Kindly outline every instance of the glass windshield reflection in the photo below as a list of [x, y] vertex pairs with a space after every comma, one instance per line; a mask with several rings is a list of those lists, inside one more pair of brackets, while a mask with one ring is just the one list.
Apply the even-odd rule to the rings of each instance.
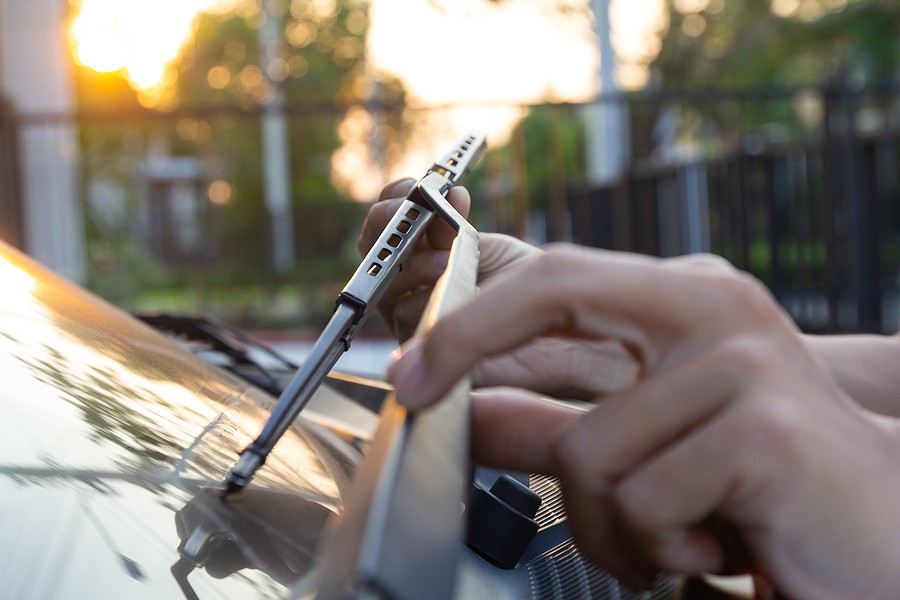
[[[278, 595], [307, 568], [311, 549], [327, 516], [341, 510], [341, 497], [358, 454], [325, 431], [299, 421], [263, 468], [251, 495], [211, 510], [208, 490], [219, 486], [238, 452], [258, 432], [274, 400], [266, 394], [200, 362], [182, 348], [134, 319], [12, 253], [0, 263], [4, 297], [0, 305], [0, 479], [0, 577], [12, 597], [54, 597], [61, 590], [89, 590], [89, 597], [178, 597], [180, 591], [169, 571], [184, 540], [179, 534], [195, 530], [202, 517], [219, 519], [219, 534], [199, 577], [192, 575], [203, 598]], [[275, 550], [262, 552], [265, 543]]]

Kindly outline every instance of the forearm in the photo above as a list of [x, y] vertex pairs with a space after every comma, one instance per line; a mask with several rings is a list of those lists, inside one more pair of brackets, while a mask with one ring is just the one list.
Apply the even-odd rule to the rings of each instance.
[[856, 334], [824, 336], [803, 335], [804, 339], [813, 352], [823, 360], [841, 387], [860, 404], [871, 411], [900, 417], [900, 335], [888, 336]]

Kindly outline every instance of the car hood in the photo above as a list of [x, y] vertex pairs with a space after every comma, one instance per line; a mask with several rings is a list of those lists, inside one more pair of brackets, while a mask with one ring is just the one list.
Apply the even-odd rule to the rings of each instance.
[[249, 489], [223, 500], [219, 491], [225, 475], [239, 453], [261, 430], [275, 399], [236, 378], [207, 365], [169, 339], [6, 246], [0, 245], [0, 502], [0, 578], [9, 597], [157, 598], [162, 597], [277, 597], [304, 581], [316, 543], [329, 517], [338, 513], [359, 453], [326, 430], [300, 418], [281, 440]]

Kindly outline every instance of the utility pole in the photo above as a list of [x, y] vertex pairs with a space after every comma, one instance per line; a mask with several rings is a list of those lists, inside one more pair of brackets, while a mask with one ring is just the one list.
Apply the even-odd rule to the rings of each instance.
[[264, 101], [261, 126], [264, 198], [268, 217], [270, 267], [275, 275], [283, 274], [295, 264], [293, 216], [290, 199], [289, 149], [282, 82], [270, 75], [270, 66], [278, 60], [283, 60], [283, 47], [281, 19], [283, 2], [276, 0], [263, 0], [264, 22], [259, 31], [259, 41], [262, 60], [261, 69], [269, 84], [268, 94]]
[[[25, 252], [64, 276], [81, 284], [86, 281], [86, 251], [83, 209], [78, 197], [78, 144], [77, 125], [62, 120], [55, 122], [19, 124], [18, 150], [21, 162], [21, 186]], [[75, 112], [76, 104], [73, 80], [65, 40], [61, 33], [67, 14], [67, 4], [56, 0], [0, 0], [0, 94], [16, 108], [15, 118], [25, 121], [32, 115], [66, 116]]]
[[627, 104], [620, 97], [620, 90], [615, 78], [616, 57], [611, 40], [611, 27], [609, 15], [610, 0], [592, 0], [591, 4], [595, 17], [595, 32], [598, 38], [600, 58], [599, 81], [600, 93], [598, 101], [587, 107], [586, 114], [587, 142], [587, 175], [589, 183], [596, 185], [608, 185], [620, 178], [626, 169], [630, 152], [630, 136]]

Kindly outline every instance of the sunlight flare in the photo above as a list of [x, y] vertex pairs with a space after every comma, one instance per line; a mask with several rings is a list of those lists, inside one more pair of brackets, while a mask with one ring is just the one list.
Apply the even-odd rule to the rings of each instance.
[[69, 28], [69, 36], [75, 61], [98, 72], [123, 72], [135, 89], [148, 90], [159, 85], [163, 79], [167, 65], [178, 57], [183, 46], [191, 37], [197, 16], [205, 10], [226, 10], [236, 5], [238, 0], [157, 0], [153, 2], [134, 0], [82, 0], [80, 6], [76, 7]]

